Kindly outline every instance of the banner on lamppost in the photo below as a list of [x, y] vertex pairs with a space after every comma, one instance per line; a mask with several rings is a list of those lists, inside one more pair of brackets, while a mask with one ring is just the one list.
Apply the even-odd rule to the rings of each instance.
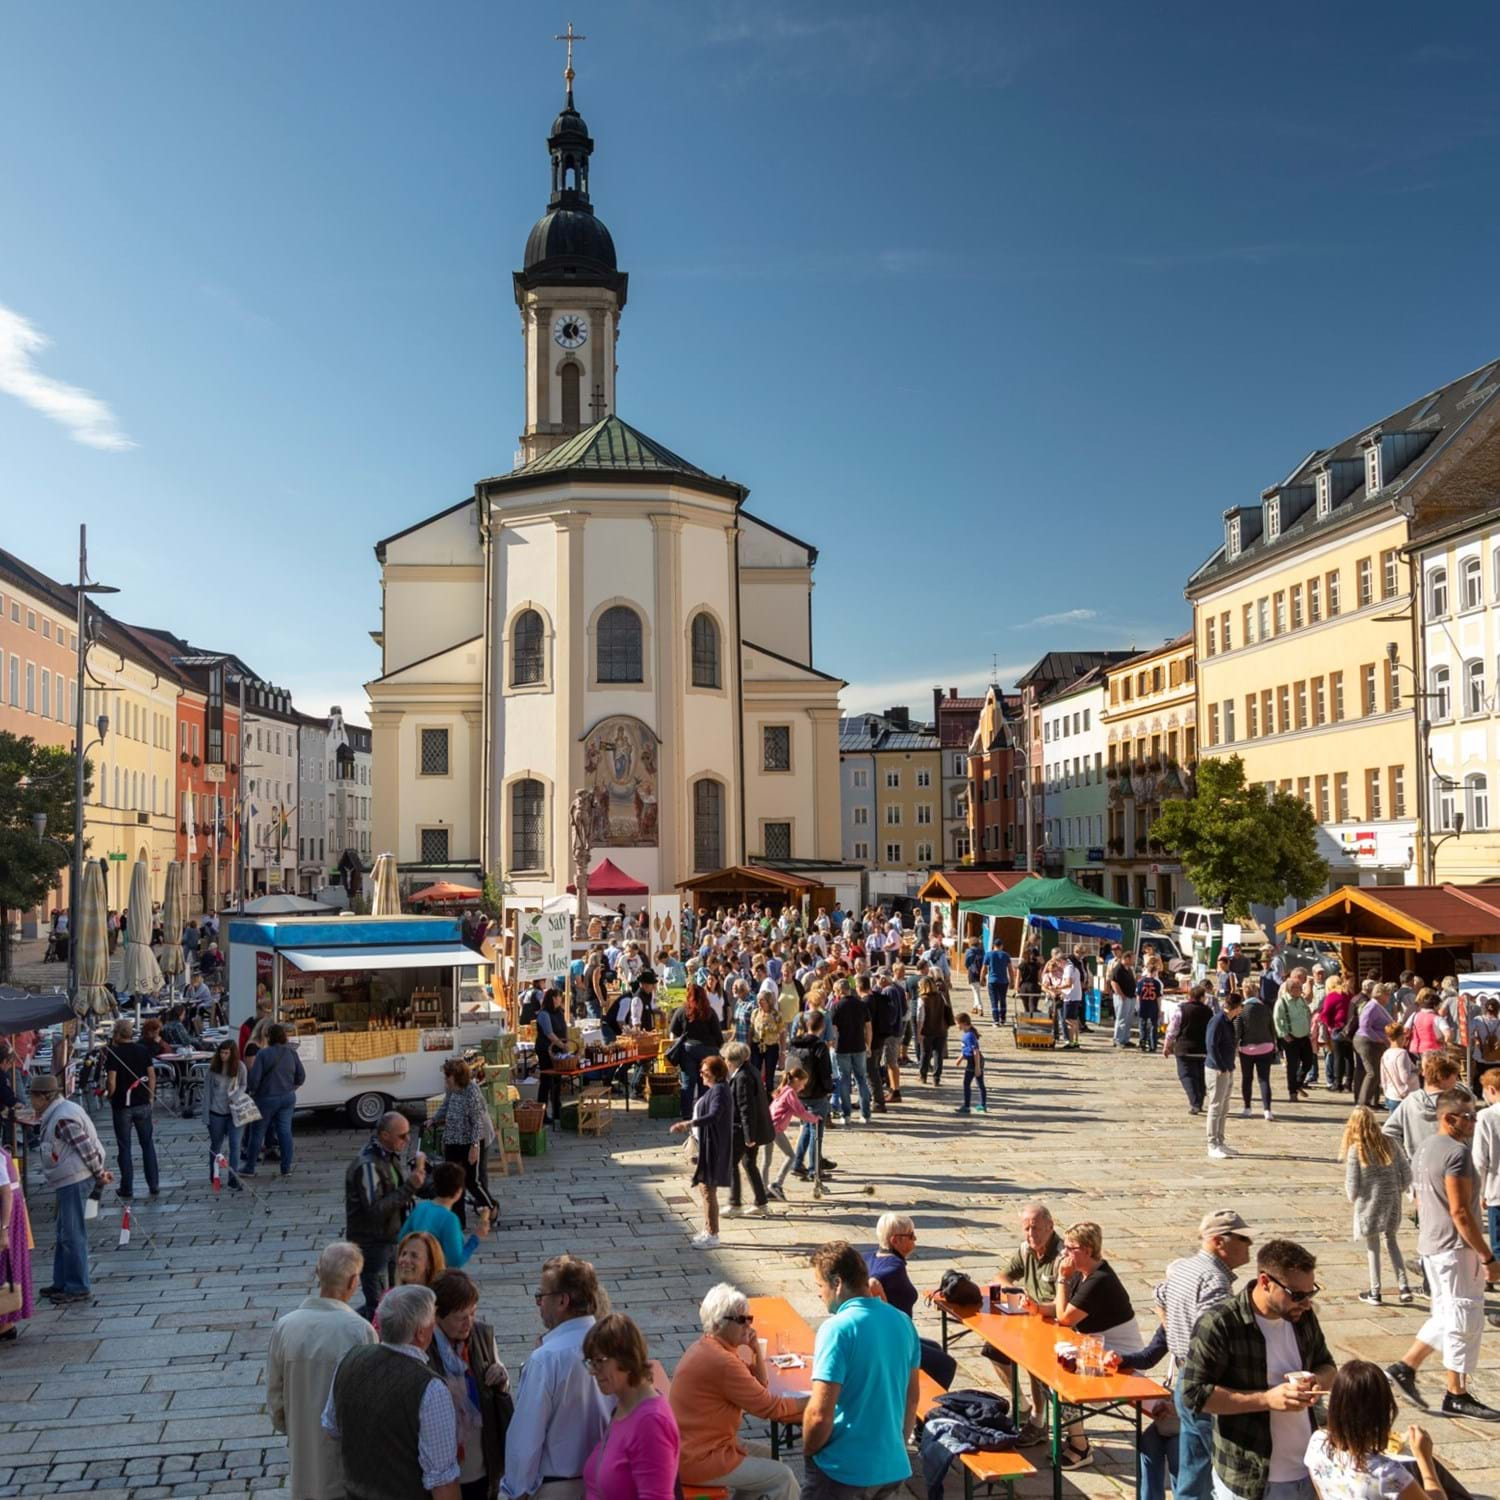
[[517, 976], [523, 980], [557, 978], [568, 971], [571, 921], [567, 912], [554, 913], [528, 911], [520, 914], [519, 923]]

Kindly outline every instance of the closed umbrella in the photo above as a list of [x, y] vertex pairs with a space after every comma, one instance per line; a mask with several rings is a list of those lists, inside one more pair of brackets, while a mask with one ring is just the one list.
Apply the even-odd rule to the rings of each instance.
[[84, 875], [73, 939], [77, 949], [77, 992], [74, 998], [74, 1009], [81, 1018], [93, 1014], [108, 1015], [112, 1008], [112, 998], [106, 986], [109, 962], [104, 886], [102, 873], [96, 860], [87, 860], [84, 865]]
[[182, 867], [179, 861], [172, 861], [167, 867], [163, 907], [163, 924], [164, 938], [159, 959], [161, 973], [169, 980], [184, 973], [185, 965], [181, 939], [186, 923], [186, 914], [182, 883]]
[[373, 874], [372, 916], [394, 916], [402, 914], [398, 883], [398, 875], [395, 855], [383, 852], [376, 859]]
[[161, 989], [164, 981], [162, 971], [150, 947], [151, 925], [151, 906], [148, 871], [144, 860], [137, 860], [133, 869], [130, 890], [130, 914], [124, 963], [123, 984], [125, 991], [136, 997], [153, 996]]

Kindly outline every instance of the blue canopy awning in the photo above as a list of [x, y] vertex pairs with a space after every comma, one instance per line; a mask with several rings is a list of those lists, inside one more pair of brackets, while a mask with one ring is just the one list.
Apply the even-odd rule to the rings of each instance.
[[1070, 934], [1113, 941], [1122, 940], [1122, 930], [1118, 925], [1085, 922], [1061, 917], [1035, 915], [1029, 918], [1031, 925]]

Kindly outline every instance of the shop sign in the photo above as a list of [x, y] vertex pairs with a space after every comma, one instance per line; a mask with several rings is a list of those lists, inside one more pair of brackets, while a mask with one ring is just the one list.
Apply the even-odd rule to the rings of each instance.
[[1105, 858], [1105, 850], [1101, 847], [1090, 847], [1087, 851], [1087, 861], [1092, 864], [1095, 863], [1103, 863]]
[[1375, 829], [1347, 829], [1341, 831], [1340, 838], [1345, 852], [1355, 856], [1373, 858], [1377, 852], [1377, 834]]
[[552, 978], [568, 972], [571, 918], [567, 912], [552, 913], [529, 911], [520, 914], [517, 974], [523, 980]]

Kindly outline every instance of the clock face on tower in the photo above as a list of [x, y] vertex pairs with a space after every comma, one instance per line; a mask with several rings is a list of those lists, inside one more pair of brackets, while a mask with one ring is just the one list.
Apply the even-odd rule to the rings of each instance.
[[589, 334], [589, 326], [582, 314], [564, 313], [558, 317], [554, 325], [554, 340], [560, 347], [571, 350], [579, 348], [587, 341]]

